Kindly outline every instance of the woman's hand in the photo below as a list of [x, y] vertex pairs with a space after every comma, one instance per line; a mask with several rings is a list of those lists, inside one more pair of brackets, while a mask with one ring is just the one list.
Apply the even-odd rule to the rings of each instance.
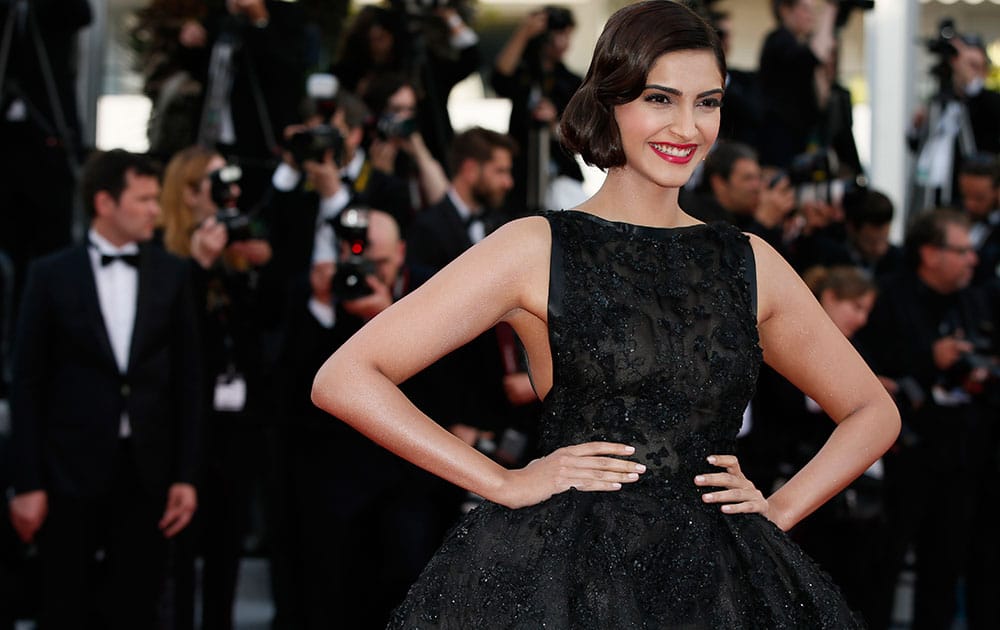
[[191, 255], [203, 269], [208, 269], [212, 267], [228, 243], [228, 235], [225, 226], [220, 223], [212, 216], [203, 221], [193, 232], [190, 243]]
[[635, 482], [646, 469], [645, 465], [617, 458], [634, 454], [635, 448], [623, 444], [603, 442], [589, 442], [557, 449], [547, 456], [534, 460], [523, 468], [509, 471], [500, 497], [496, 502], [511, 508], [518, 508], [538, 504], [557, 494], [573, 488], [582, 491], [619, 491], [625, 483]]
[[707, 458], [709, 463], [725, 469], [727, 472], [713, 473], [695, 476], [695, 484], [699, 486], [718, 487], [724, 490], [702, 494], [702, 500], [707, 503], [721, 503], [721, 510], [727, 514], [742, 513], [759, 513], [768, 518], [769, 506], [768, 502], [754, 484], [743, 475], [736, 457], [731, 455], [712, 455]]

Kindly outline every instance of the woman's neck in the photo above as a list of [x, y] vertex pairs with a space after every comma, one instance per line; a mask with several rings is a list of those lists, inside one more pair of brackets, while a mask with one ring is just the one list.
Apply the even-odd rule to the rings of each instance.
[[678, 204], [679, 188], [659, 186], [644, 178], [633, 177], [624, 169], [616, 168], [610, 170], [600, 190], [591, 198], [579, 206], [580, 210], [611, 220], [655, 227], [674, 227], [699, 223], [682, 211]]

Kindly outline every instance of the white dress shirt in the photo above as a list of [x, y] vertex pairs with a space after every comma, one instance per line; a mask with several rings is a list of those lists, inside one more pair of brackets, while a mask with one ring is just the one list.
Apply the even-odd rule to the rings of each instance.
[[[139, 250], [136, 243], [129, 243], [120, 248], [113, 245], [92, 228], [88, 234], [91, 245], [88, 249], [95, 280], [100, 309], [117, 366], [122, 374], [127, 373], [131, 341], [135, 323], [138, 287], [138, 270], [125, 262], [118, 260], [106, 265], [101, 265], [101, 255], [137, 254]], [[122, 414], [119, 436], [123, 438], [130, 436], [131, 430], [127, 413]]]
[[454, 188], [450, 188], [447, 193], [449, 198], [457, 210], [459, 215], [467, 225], [467, 232], [471, 242], [475, 244], [479, 242], [485, 238], [485, 226], [481, 217], [481, 213], [474, 214], [457, 193]]

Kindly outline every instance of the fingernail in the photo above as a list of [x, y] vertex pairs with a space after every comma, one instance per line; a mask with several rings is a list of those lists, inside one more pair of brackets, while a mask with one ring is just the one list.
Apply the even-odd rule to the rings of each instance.
[[695, 477], [695, 482], [697, 483], [701, 483], [705, 481], [705, 480], [704, 476], [700, 476], [700, 475]]
[[733, 510], [732, 506], [727, 504], [728, 505], [724, 505], [721, 507], [722, 511], [727, 512], [729, 512]]
[[708, 456], [707, 459], [708, 462], [712, 464], [714, 464], [716, 461], [716, 457], [714, 456]]
[[639, 477], [638, 473], [627, 473], [627, 478], [631, 480], [635, 480]]
[[612, 484], [612, 488], [615, 489], [621, 489], [622, 485], [621, 483], [616, 482]]
[[646, 466], [641, 464], [637, 464], [635, 468], [637, 472], [641, 473], [646, 471]]
[[624, 446], [626, 447], [624, 449], [626, 453], [633, 453], [635, 450], [636, 449], [632, 446]]
[[713, 501], [714, 499], [714, 495], [712, 494], [704, 494], [702, 497], [704, 501], [709, 502]]

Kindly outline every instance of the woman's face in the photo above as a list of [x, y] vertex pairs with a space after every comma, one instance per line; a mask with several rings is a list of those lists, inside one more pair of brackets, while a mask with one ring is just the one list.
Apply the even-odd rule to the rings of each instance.
[[687, 182], [698, 163], [704, 158], [718, 135], [723, 82], [715, 56], [711, 50], [688, 50], [666, 53], [657, 60], [648, 74], [645, 86], [639, 97], [633, 101], [615, 108], [615, 114], [628, 169], [632, 169], [660, 186], [678, 188]]
[[858, 330], [864, 326], [874, 304], [875, 298], [875, 292], [871, 291], [852, 298], [838, 298], [832, 289], [827, 289], [820, 295], [820, 303], [835, 324], [847, 338], [851, 338]]
[[372, 61], [377, 65], [388, 63], [392, 59], [394, 44], [394, 37], [390, 31], [378, 24], [373, 24], [368, 33], [368, 43]]

